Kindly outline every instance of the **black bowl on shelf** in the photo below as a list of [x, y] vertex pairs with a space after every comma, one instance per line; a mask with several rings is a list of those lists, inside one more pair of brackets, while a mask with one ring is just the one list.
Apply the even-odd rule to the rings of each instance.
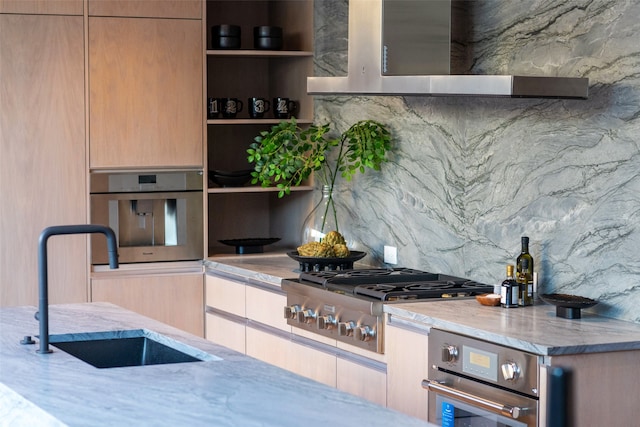
[[356, 251], [350, 251], [350, 255], [347, 257], [314, 257], [302, 256], [298, 254], [298, 251], [291, 251], [286, 254], [291, 258], [299, 262], [301, 271], [305, 272], [314, 271], [337, 270], [342, 270], [353, 269], [354, 262], [359, 260], [366, 256], [366, 252]]
[[239, 49], [241, 45], [241, 27], [238, 25], [222, 24], [213, 26], [211, 30], [212, 38], [212, 49]]
[[245, 254], [264, 253], [264, 246], [278, 242], [281, 238], [243, 238], [241, 239], [237, 239], [219, 240], [219, 242], [229, 246], [235, 246], [235, 254]]
[[588, 308], [596, 305], [597, 301], [584, 297], [565, 294], [541, 294], [540, 299], [549, 304], [556, 306], [556, 316], [569, 319], [581, 319], [581, 309]]
[[222, 187], [239, 187], [243, 186], [251, 180], [251, 172], [253, 172], [253, 169], [248, 169], [244, 170], [234, 171], [229, 171], [213, 170], [209, 171], [209, 179], [214, 183]]
[[283, 46], [283, 32], [281, 27], [271, 26], [256, 26], [253, 31], [254, 39], [254, 48], [260, 50], [281, 50]]

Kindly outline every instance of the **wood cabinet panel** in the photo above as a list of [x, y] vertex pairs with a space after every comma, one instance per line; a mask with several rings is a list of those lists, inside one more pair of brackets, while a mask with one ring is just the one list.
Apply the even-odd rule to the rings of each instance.
[[[638, 424], [640, 417], [640, 407], [637, 403], [640, 392], [640, 374], [637, 368], [640, 364], [640, 351], [621, 351], [615, 352], [560, 356], [551, 357], [551, 367], [559, 366], [569, 371], [568, 388], [568, 426], [603, 426], [612, 424], [629, 426]], [[547, 402], [546, 397], [553, 399], [553, 396], [547, 396], [546, 381], [540, 393], [546, 398], [541, 400], [541, 404]]]
[[287, 332], [291, 332], [291, 328], [284, 317], [284, 309], [286, 305], [286, 296], [283, 294], [279, 294], [259, 289], [248, 285], [246, 292], [246, 303], [247, 317], [251, 319], [270, 326]]
[[338, 389], [366, 399], [379, 405], [386, 406], [386, 388], [387, 374], [360, 364], [337, 357], [337, 383], [336, 385]]
[[178, 328], [198, 336], [204, 337], [204, 289], [202, 272], [193, 274], [133, 275], [129, 276], [104, 274], [97, 278], [92, 278], [92, 302], [109, 302]]
[[0, 13], [32, 14], [76, 15], [83, 16], [83, 0], [4, 0], [0, 0]]
[[427, 391], [422, 388], [421, 384], [422, 380], [428, 378], [428, 362], [427, 358], [428, 342], [428, 337], [425, 333], [411, 331], [403, 328], [393, 326], [388, 322], [385, 331], [385, 346], [387, 357], [387, 406], [404, 413], [427, 421], [428, 413], [428, 404]]
[[137, 167], [203, 167], [203, 59], [201, 21], [169, 19], [147, 19], [91, 17], [89, 21], [89, 108], [90, 168]]
[[217, 276], [205, 275], [206, 291], [206, 305], [237, 316], [244, 318], [246, 317], [245, 302], [245, 294], [246, 284], [228, 280]]
[[[87, 222], [87, 214], [84, 100], [84, 63], [83, 18], [79, 16], [31, 15], [0, 15], [0, 180], [0, 294], [0, 305], [37, 305], [38, 295], [37, 254], [38, 236], [46, 226]], [[49, 240], [49, 302], [54, 303], [86, 302], [88, 298], [88, 264], [86, 236], [55, 236]]]
[[201, 19], [202, 15], [202, 0], [88, 0], [88, 12], [89, 16], [110, 16], [133, 17], [146, 17], [169, 18]]
[[206, 329], [205, 338], [213, 342], [234, 350], [244, 354], [246, 354], [246, 326], [241, 324], [210, 313], [206, 313]]

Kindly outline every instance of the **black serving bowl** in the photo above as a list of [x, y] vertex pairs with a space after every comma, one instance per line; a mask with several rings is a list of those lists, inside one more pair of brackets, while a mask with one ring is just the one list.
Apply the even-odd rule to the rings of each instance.
[[212, 49], [239, 49], [241, 45], [241, 29], [239, 25], [222, 24], [213, 26], [211, 31], [212, 35]]
[[254, 48], [260, 50], [281, 50], [283, 46], [283, 32], [281, 27], [269, 26], [258, 26], [254, 28]]
[[556, 306], [556, 316], [569, 319], [581, 319], [581, 309], [588, 308], [596, 305], [597, 301], [584, 297], [565, 294], [541, 294], [540, 299], [549, 304]]

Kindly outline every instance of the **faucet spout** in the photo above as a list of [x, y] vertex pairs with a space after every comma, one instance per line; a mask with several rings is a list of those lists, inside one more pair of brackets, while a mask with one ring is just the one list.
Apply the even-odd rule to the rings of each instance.
[[52, 226], [44, 229], [41, 233], [39, 238], [38, 261], [39, 285], [39, 310], [36, 317], [39, 321], [39, 338], [40, 344], [37, 352], [41, 354], [51, 353], [49, 346], [48, 298], [48, 278], [47, 255], [47, 242], [50, 237], [55, 235], [86, 234], [101, 233], [105, 235], [107, 240], [108, 252], [110, 268], [115, 269], [119, 267], [117, 251], [117, 243], [114, 231], [109, 227], [101, 225], [85, 224], [71, 225]]

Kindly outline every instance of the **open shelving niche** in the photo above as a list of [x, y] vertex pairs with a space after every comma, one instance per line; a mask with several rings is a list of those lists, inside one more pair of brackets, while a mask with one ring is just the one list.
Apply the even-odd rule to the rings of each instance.
[[[313, 2], [309, 0], [272, 0], [246, 1], [208, 0], [206, 4], [206, 97], [236, 97], [244, 103], [243, 108], [234, 119], [206, 119], [208, 170], [232, 171], [250, 169], [246, 151], [256, 135], [280, 122], [270, 109], [263, 119], [249, 119], [247, 99], [251, 97], [263, 97], [272, 102], [274, 97], [287, 97], [299, 103], [295, 117], [301, 125], [312, 124], [314, 115], [313, 98], [306, 93], [306, 78], [313, 73]], [[230, 239], [278, 237], [280, 241], [265, 248], [265, 252], [283, 251], [299, 246], [303, 221], [315, 202], [313, 181], [309, 180], [299, 187], [293, 188], [290, 195], [278, 199], [278, 189], [248, 184], [242, 187], [220, 187], [210, 182], [208, 188], [208, 232], [209, 256], [234, 253], [234, 248], [220, 244], [219, 240]], [[220, 24], [241, 25], [241, 47], [236, 50], [211, 50], [211, 27]], [[272, 25], [283, 27], [283, 50], [274, 51], [253, 49], [253, 26]]]

